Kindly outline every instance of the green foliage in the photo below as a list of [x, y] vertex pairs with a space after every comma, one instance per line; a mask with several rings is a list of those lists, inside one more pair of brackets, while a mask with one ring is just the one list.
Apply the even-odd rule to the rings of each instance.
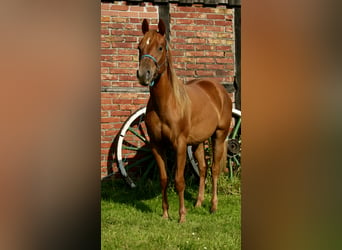
[[210, 214], [210, 197], [211, 199], [209, 180], [205, 198], [202, 208], [194, 208], [197, 196], [197, 180], [193, 177], [187, 179], [187, 185], [185, 193], [185, 205], [187, 209], [186, 223], [178, 224], [178, 196], [175, 190], [171, 185], [168, 190], [169, 208], [170, 219], [166, 220], [162, 218], [161, 197], [159, 184], [158, 180], [154, 181], [148, 181], [138, 188], [132, 190], [121, 180], [102, 182], [102, 197], [101, 201], [102, 211], [101, 215], [102, 237], [102, 249], [241, 249], [241, 212], [240, 183], [238, 179], [232, 181], [223, 175], [219, 179], [218, 211], [214, 214]]

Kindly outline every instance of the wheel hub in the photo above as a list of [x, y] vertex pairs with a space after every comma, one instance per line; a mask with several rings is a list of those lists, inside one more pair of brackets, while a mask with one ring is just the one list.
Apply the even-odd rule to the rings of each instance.
[[231, 157], [239, 153], [240, 151], [240, 144], [238, 140], [239, 139], [230, 139], [228, 142], [228, 156]]

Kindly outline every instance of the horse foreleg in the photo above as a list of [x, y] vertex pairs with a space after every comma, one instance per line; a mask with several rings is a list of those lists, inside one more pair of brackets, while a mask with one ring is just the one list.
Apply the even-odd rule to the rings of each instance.
[[224, 149], [225, 138], [227, 134], [227, 131], [221, 130], [220, 130], [215, 133], [215, 137], [213, 139], [214, 157], [212, 168], [212, 189], [211, 212], [214, 213], [217, 209], [218, 200], [217, 195], [217, 185], [218, 179], [220, 172], [221, 166], [220, 168], [220, 163], [223, 155]]
[[195, 149], [194, 154], [196, 159], [198, 163], [199, 172], [200, 176], [199, 187], [198, 195], [196, 205], [194, 206], [199, 207], [201, 206], [204, 199], [205, 179], [206, 179], [207, 171], [207, 165], [205, 161], [204, 149], [204, 145], [205, 144], [201, 143], [194, 148]]
[[152, 152], [158, 165], [160, 177], [160, 182], [162, 193], [162, 200], [163, 218], [169, 218], [168, 212], [169, 204], [168, 206], [167, 189], [167, 185], [168, 181], [166, 169], [166, 161], [165, 152], [152, 145]]
[[185, 218], [186, 212], [184, 201], [184, 194], [185, 186], [184, 173], [186, 158], [186, 144], [185, 140], [179, 140], [177, 146], [176, 150], [177, 154], [177, 163], [175, 177], [175, 183], [176, 187], [179, 197], [179, 221], [180, 223], [185, 222]]

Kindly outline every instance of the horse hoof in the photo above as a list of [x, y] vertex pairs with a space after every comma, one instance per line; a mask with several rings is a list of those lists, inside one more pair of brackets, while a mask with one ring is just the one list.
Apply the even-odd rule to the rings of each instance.
[[211, 214], [215, 214], [217, 210], [216, 208], [212, 208], [211, 210]]
[[185, 223], [186, 219], [185, 221], [185, 217], [181, 217], [178, 222], [181, 224], [181, 223]]

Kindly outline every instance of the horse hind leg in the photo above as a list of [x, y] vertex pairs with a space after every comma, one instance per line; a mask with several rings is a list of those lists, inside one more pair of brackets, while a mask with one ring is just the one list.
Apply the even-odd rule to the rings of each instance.
[[198, 163], [199, 172], [200, 176], [199, 187], [198, 195], [196, 205], [194, 206], [199, 207], [201, 206], [204, 199], [205, 179], [206, 179], [207, 171], [207, 165], [205, 161], [204, 146], [204, 145], [205, 144], [201, 143], [196, 146], [195, 147], [194, 154], [196, 159]]
[[216, 212], [218, 203], [217, 190], [217, 186], [218, 178], [220, 173], [221, 167], [222, 162], [221, 161], [223, 156], [225, 144], [226, 142], [225, 140], [228, 133], [228, 130], [217, 130], [212, 138], [213, 144], [213, 151], [214, 149], [213, 158], [213, 162], [211, 170], [212, 172], [212, 194], [211, 207], [211, 211], [212, 213]]

